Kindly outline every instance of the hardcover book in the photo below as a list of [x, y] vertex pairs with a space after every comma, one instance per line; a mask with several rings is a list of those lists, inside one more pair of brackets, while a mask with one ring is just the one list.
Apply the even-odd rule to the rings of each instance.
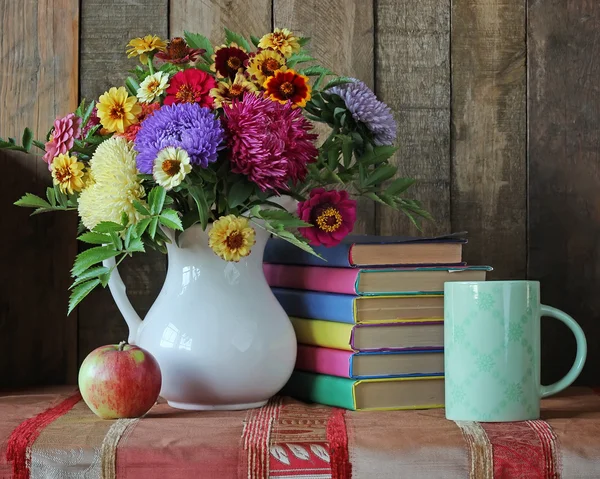
[[398, 350], [443, 349], [443, 321], [421, 320], [407, 320], [390, 323], [356, 324], [357, 325], [321, 320], [290, 317], [293, 326], [295, 331], [298, 343], [302, 344], [349, 351], [383, 351]]
[[445, 282], [456, 281], [485, 281], [487, 272], [493, 268], [487, 266], [425, 267], [364, 269], [336, 268], [316, 266], [303, 266], [276, 264], [264, 264], [263, 269], [267, 280], [270, 286], [274, 287], [357, 295], [389, 295], [442, 294]]
[[274, 294], [288, 315], [305, 318], [316, 318], [327, 321], [333, 321], [353, 324], [383, 322], [411, 319], [434, 319], [438, 320], [444, 318], [443, 305], [443, 296], [439, 295], [435, 296], [358, 296], [278, 288], [271, 288]]
[[301, 371], [294, 371], [291, 378], [283, 389], [282, 393], [300, 400], [353, 410], [391, 410], [440, 408], [444, 406], [444, 382], [443, 377], [418, 377], [406, 378], [357, 380], [327, 375], [310, 373]]
[[397, 377], [443, 376], [444, 362], [443, 350], [415, 350], [372, 352], [354, 352], [299, 344], [297, 354], [296, 369], [304, 371], [341, 377], [357, 379], [365, 379]]
[[404, 265], [462, 264], [462, 245], [468, 241], [464, 237], [465, 233], [456, 233], [443, 236], [425, 238], [400, 236], [349, 235], [337, 246], [328, 248], [323, 246], [313, 248], [324, 260], [309, 253], [296, 248], [283, 240], [272, 238], [268, 241], [263, 260], [268, 263], [307, 265], [337, 267]]

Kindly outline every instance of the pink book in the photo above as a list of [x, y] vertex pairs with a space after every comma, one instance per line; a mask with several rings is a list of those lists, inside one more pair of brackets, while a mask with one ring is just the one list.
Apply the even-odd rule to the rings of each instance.
[[306, 290], [323, 291], [342, 294], [357, 294], [356, 285], [360, 271], [359, 269], [345, 268], [333, 268], [325, 267], [284, 265], [274, 264], [264, 264], [263, 269], [269, 286]]
[[443, 349], [390, 351], [374, 352], [355, 352], [298, 344], [296, 366], [297, 370], [346, 378], [361, 379], [390, 378], [432, 376], [442, 376], [444, 369]]

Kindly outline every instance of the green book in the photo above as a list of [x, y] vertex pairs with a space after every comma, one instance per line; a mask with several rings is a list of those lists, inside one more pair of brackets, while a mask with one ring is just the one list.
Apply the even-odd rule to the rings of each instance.
[[360, 380], [306, 372], [296, 370], [284, 388], [281, 393], [306, 402], [313, 402], [353, 410], [392, 410], [440, 408], [444, 406], [444, 382], [443, 377], [426, 376], [421, 377], [368, 379]]

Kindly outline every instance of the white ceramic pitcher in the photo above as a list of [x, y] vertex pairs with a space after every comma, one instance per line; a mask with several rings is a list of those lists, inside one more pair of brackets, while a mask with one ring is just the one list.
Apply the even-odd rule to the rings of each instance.
[[[296, 356], [296, 338], [288, 317], [272, 293], [265, 279], [262, 268], [263, 253], [269, 234], [261, 228], [256, 227], [256, 242], [250, 255], [237, 263], [223, 261], [208, 247], [208, 234], [195, 224], [181, 234], [177, 243], [168, 244], [168, 271], [162, 290], [144, 320], [137, 315], [126, 295], [125, 287], [116, 268], [111, 276], [109, 288], [129, 327], [129, 342], [147, 350], [155, 356], [160, 366], [163, 380], [161, 394], [171, 406], [183, 409], [243, 409], [261, 406], [285, 384], [292, 373]], [[105, 262], [106, 267], [114, 265], [113, 259]]]

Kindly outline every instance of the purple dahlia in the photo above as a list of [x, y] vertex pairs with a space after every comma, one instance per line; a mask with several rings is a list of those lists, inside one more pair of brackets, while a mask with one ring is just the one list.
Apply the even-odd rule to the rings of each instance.
[[348, 110], [349, 110], [356, 121], [362, 123], [372, 132], [375, 145], [389, 145], [393, 144], [396, 138], [396, 123], [389, 107], [384, 103], [377, 99], [373, 91], [362, 82], [353, 78], [351, 82], [330, 88], [327, 92], [339, 95], [344, 101]]
[[221, 146], [224, 136], [224, 132], [220, 122], [210, 109], [191, 103], [183, 103], [162, 107], [143, 122], [135, 140], [135, 149], [138, 153], [137, 160], [138, 170], [142, 173], [151, 174], [154, 162], [160, 151], [167, 147], [182, 147], [188, 154], [192, 164], [204, 167], [217, 160], [217, 153]]

